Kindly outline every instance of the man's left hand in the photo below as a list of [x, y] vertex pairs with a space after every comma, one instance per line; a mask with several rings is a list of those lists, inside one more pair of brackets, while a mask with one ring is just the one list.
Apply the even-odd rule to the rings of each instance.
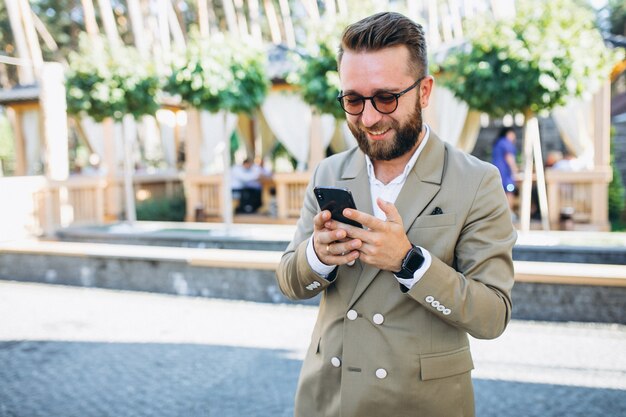
[[364, 228], [355, 227], [332, 220], [328, 221], [325, 226], [331, 230], [340, 228], [346, 230], [349, 238], [361, 240], [362, 244], [359, 250], [360, 254], [359, 259], [364, 262], [380, 269], [395, 272], [400, 270], [402, 262], [406, 254], [411, 249], [411, 244], [406, 235], [401, 217], [394, 204], [378, 198], [377, 203], [388, 219], [384, 221], [368, 214], [354, 209], [345, 209], [343, 213], [345, 217], [356, 221], [362, 224]]

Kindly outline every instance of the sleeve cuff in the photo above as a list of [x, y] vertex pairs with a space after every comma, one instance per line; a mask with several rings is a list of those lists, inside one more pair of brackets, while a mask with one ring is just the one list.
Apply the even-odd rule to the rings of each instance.
[[429, 268], [432, 262], [432, 258], [430, 252], [423, 248], [424, 247], [419, 247], [421, 251], [424, 258], [424, 261], [422, 265], [419, 269], [414, 272], [413, 278], [400, 278], [394, 275], [400, 284], [406, 287], [407, 291], [409, 290], [422, 278]]
[[331, 273], [335, 270], [336, 266], [332, 265], [330, 266], [325, 264], [320, 261], [315, 252], [313, 245], [313, 236], [311, 236], [308, 243], [306, 251], [306, 256], [309, 264], [313, 271], [322, 277], [328, 279]]

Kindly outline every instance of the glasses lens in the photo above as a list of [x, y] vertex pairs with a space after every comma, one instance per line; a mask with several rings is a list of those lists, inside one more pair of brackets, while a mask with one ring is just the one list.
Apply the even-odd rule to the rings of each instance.
[[343, 108], [347, 113], [355, 115], [359, 114], [363, 111], [364, 107], [364, 101], [363, 97], [356, 95], [346, 95], [342, 97], [341, 103]]
[[393, 112], [396, 110], [398, 103], [396, 96], [394, 94], [386, 93], [379, 93], [374, 96], [372, 100], [375, 108], [381, 113], [388, 114]]

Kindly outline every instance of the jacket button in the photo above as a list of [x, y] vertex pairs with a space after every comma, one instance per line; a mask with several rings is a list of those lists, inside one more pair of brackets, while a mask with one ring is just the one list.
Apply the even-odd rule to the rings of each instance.
[[430, 304], [431, 303], [436, 299], [434, 297], [429, 295], [425, 299], [426, 302]]
[[384, 317], [382, 314], [378, 313], [373, 315], [373, 322], [378, 325], [381, 325], [384, 321]]
[[444, 305], [439, 305], [437, 308], [438, 311], [441, 312], [442, 312], [446, 309]]
[[358, 315], [356, 311], [351, 309], [347, 313], [347, 318], [350, 320], [357, 320], [355, 319], [359, 316]]
[[338, 368], [341, 366], [341, 360], [337, 357], [332, 357], [331, 359], [331, 363], [333, 367]]
[[445, 308], [447, 309], [444, 309], [442, 313], [445, 315], [449, 315], [451, 314], [451, 310], [449, 308]]
[[382, 379], [386, 378], [387, 374], [387, 371], [383, 368], [378, 368], [375, 373], [377, 378]]
[[435, 300], [431, 302], [431, 306], [435, 308], [438, 308], [440, 306], [440, 302], [436, 300]]

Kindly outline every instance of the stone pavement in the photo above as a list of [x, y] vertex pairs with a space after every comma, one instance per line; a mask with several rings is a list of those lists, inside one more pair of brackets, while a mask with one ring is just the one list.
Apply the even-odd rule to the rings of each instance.
[[[105, 417], [157, 416], [276, 417], [292, 415], [295, 384], [316, 314], [316, 307], [268, 304], [12, 282], [0, 282], [0, 417]], [[478, 417], [577, 417], [626, 417], [626, 325], [513, 321], [503, 336], [493, 341], [472, 340], [477, 410]]]

